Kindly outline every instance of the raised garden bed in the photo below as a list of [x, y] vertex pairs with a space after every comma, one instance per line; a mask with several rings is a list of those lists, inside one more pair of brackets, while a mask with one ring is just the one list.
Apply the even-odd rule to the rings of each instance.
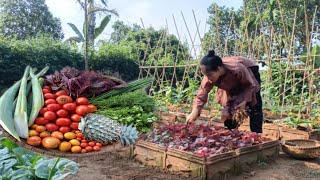
[[264, 143], [250, 147], [240, 148], [235, 151], [228, 152], [213, 156], [203, 157], [187, 152], [179, 150], [162, 147], [156, 144], [151, 143], [140, 140], [136, 145], [134, 151], [134, 155], [135, 159], [141, 162], [146, 165], [154, 166], [169, 170], [170, 171], [178, 172], [185, 176], [199, 177], [202, 179], [216, 179], [223, 178], [226, 173], [231, 173], [235, 174], [241, 172], [242, 166], [245, 164], [251, 164], [256, 162], [260, 160], [264, 160], [277, 157], [279, 152], [279, 146], [278, 141], [273, 141]]

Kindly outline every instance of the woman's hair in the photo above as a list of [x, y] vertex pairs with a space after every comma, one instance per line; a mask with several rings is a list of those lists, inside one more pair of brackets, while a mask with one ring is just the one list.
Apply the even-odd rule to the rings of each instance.
[[204, 65], [207, 72], [214, 71], [216, 71], [218, 68], [219, 67], [223, 65], [222, 60], [220, 57], [215, 55], [215, 51], [214, 50], [210, 50], [206, 56], [204, 56], [200, 62], [201, 65]]

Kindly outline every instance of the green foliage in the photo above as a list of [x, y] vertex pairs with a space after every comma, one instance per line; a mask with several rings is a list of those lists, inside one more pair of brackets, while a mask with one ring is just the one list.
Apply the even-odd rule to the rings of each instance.
[[71, 48], [67, 45], [58, 41], [57, 41], [50, 37], [40, 37], [36, 39], [17, 40], [0, 37], [0, 68], [0, 77], [2, 77], [0, 80], [0, 86], [7, 87], [11, 86], [16, 80], [20, 79], [26, 66], [29, 65], [35, 67], [39, 69], [43, 69], [47, 65], [51, 67], [48, 73], [52, 73], [56, 70], [59, 70], [66, 66], [70, 66], [78, 68], [83, 69], [82, 63], [83, 59], [80, 53], [77, 52], [77, 50]]
[[78, 165], [76, 162], [66, 159], [62, 158], [58, 158], [48, 159], [42, 156], [37, 156], [37, 154], [33, 152], [17, 146], [16, 144], [7, 138], [0, 138], [0, 161], [1, 159], [0, 168], [0, 179], [8, 179], [12, 180], [19, 179], [34, 179], [38, 180], [42, 179], [53, 180], [51, 179], [59, 180], [64, 178], [70, 174], [75, 174], [78, 170]]
[[47, 5], [45, 4], [45, 0], [0, 0], [0, 34], [4, 35], [10, 38], [24, 39], [37, 36], [40, 34], [48, 34], [57, 39], [62, 39], [64, 35], [63, 34], [60, 20], [52, 16], [48, 9]]
[[104, 100], [101, 100], [101, 101], [97, 103], [98, 107], [102, 109], [117, 108], [121, 108], [137, 106], [141, 107], [144, 111], [149, 112], [153, 112], [155, 105], [154, 99], [149, 96], [142, 90], [135, 90], [137, 91], [121, 94], [123, 95], [114, 96]]
[[107, 74], [111, 74], [115, 76], [117, 76], [126, 81], [131, 81], [137, 79], [139, 74], [139, 65], [136, 63], [137, 57], [133, 52], [131, 48], [127, 46], [123, 45], [114, 45], [107, 43], [103, 43], [99, 48], [97, 52], [93, 55], [92, 56], [92, 60], [90, 66], [92, 69], [96, 70], [101, 71]]
[[150, 97], [142, 90], [138, 90], [136, 91], [127, 93], [116, 96], [98, 102], [98, 113], [99, 113], [119, 122], [120, 123], [128, 125], [132, 124], [137, 127], [138, 131], [143, 132], [147, 132], [150, 128], [152, 123], [157, 119], [154, 112], [155, 104], [154, 100]]

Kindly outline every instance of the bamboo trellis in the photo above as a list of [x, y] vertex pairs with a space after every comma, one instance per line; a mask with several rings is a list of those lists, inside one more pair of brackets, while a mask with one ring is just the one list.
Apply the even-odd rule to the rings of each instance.
[[[140, 69], [139, 77], [155, 77], [154, 86], [158, 87], [158, 91], [165, 87], [165, 85], [177, 87], [187, 87], [190, 81], [200, 81], [202, 77], [199, 71], [199, 61], [204, 54], [210, 49], [214, 49], [221, 57], [226, 56], [243, 56], [251, 58], [258, 63], [263, 62], [267, 64], [267, 70], [264, 74], [262, 81], [262, 91], [266, 92], [273, 88], [269, 85], [276, 84], [277, 78], [273, 78], [278, 71], [282, 71], [281, 78], [284, 84], [279, 84], [280, 87], [272, 87], [279, 91], [274, 94], [262, 93], [266, 108], [279, 110], [281, 114], [288, 113], [297, 109], [299, 115], [302, 113], [309, 115], [313, 115], [314, 110], [320, 112], [319, 106], [320, 102], [320, 69], [315, 69], [315, 62], [320, 55], [311, 55], [312, 41], [312, 35], [319, 35], [319, 27], [315, 27], [316, 16], [319, 11], [316, 7], [312, 20], [312, 25], [311, 30], [306, 23], [306, 40], [307, 54], [296, 56], [295, 44], [296, 38], [295, 25], [297, 21], [297, 13], [295, 10], [295, 17], [289, 21], [293, 24], [293, 28], [290, 33], [285, 25], [289, 20], [284, 18], [281, 8], [281, 2], [278, 0], [277, 4], [280, 9], [280, 15], [283, 26], [284, 38], [284, 48], [287, 54], [286, 57], [281, 57], [281, 51], [279, 52], [273, 47], [277, 40], [277, 32], [271, 24], [264, 32], [258, 30], [263, 28], [266, 23], [263, 21], [258, 1], [256, 1], [257, 14], [259, 21], [256, 25], [254, 33], [249, 34], [248, 26], [250, 17], [244, 8], [245, 27], [244, 33], [240, 36], [231, 40], [235, 42], [230, 44], [231, 38], [229, 33], [237, 29], [234, 19], [234, 14], [230, 15], [230, 23], [227, 30], [227, 37], [224, 44], [219, 31], [219, 18], [217, 15], [215, 20], [216, 32], [209, 33], [209, 43], [206, 48], [203, 40], [204, 36], [204, 32], [200, 32], [201, 25], [206, 27], [206, 21], [202, 22], [196, 18], [196, 14], [192, 10], [194, 23], [193, 25], [187, 23], [184, 14], [181, 12], [182, 23], [184, 27], [184, 31], [178, 29], [178, 25], [176, 16], [172, 14], [172, 20], [178, 40], [186, 39], [190, 48], [186, 52], [181, 46], [177, 46], [176, 54], [174, 59], [170, 59], [170, 54], [165, 50], [172, 45], [167, 41], [170, 34], [168, 27], [169, 20], [166, 20], [166, 28], [155, 48], [152, 48], [149, 42], [144, 52], [146, 53], [143, 60], [139, 61]], [[283, 69], [272, 69], [272, 65], [278, 64], [283, 63], [287, 66]], [[299, 66], [292, 63], [300, 59], [306, 59], [304, 64]], [[172, 61], [166, 64], [159, 59], [163, 57]], [[299, 101], [290, 99], [293, 95], [298, 96]], [[215, 7], [214, 10], [218, 16], [219, 7]], [[183, 71], [183, 75], [177, 74], [178, 70]], [[299, 78], [296, 77], [299, 73], [304, 75]], [[305, 19], [308, 20], [307, 14], [305, 9]], [[183, 59], [178, 59], [179, 55], [182, 55]], [[165, 51], [156, 51], [161, 48]], [[154, 93], [155, 89], [151, 88], [153, 92], [149, 94]], [[279, 99], [274, 104], [274, 99]], [[142, 25], [145, 29], [142, 19], [141, 20]], [[191, 32], [192, 26], [195, 26]], [[168, 73], [170, 70], [172, 74]]]

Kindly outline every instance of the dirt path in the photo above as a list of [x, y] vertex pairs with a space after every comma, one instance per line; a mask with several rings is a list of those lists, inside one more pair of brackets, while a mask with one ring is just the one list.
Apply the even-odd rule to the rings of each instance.
[[[69, 176], [65, 179], [72, 180], [106, 180], [110, 179], [115, 180], [163, 180], [161, 179], [170, 180], [196, 180], [196, 178], [185, 177], [158, 169], [159, 168], [146, 167], [141, 164], [134, 161], [116, 157], [113, 155], [105, 155], [107, 156], [92, 159], [88, 158], [78, 161], [80, 167], [78, 173], [72, 176]], [[320, 180], [320, 159], [309, 161], [304, 161], [294, 160], [284, 154], [281, 154], [278, 159], [272, 162], [262, 163], [256, 164], [251, 167], [247, 167], [247, 171], [237, 176], [228, 175], [225, 179], [236, 180], [248, 179], [251, 180], [301, 180]]]

